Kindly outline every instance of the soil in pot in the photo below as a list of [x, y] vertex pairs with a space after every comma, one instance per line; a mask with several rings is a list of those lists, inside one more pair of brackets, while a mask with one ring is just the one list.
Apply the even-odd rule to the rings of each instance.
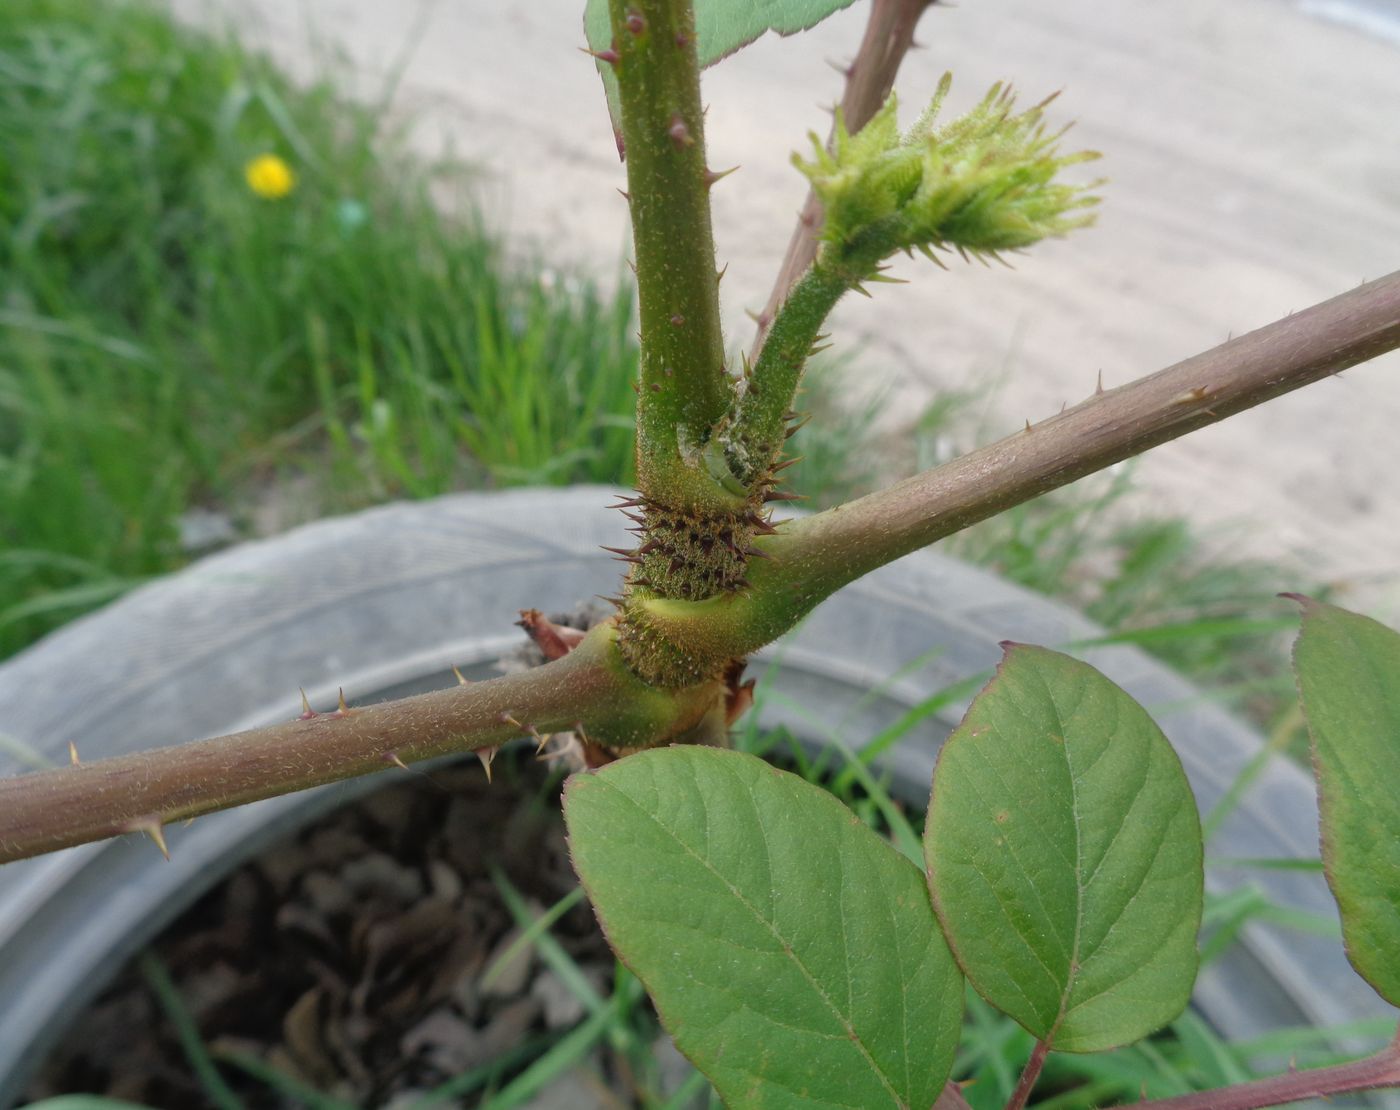
[[[486, 1092], [499, 1089], [586, 1017], [586, 1002], [539, 955], [508, 906], [504, 885], [537, 917], [578, 888], [567, 854], [558, 797], [563, 775], [531, 760], [527, 748], [514, 758], [503, 752], [490, 785], [476, 761], [416, 773], [302, 830], [243, 867], [192, 906], [151, 948], [158, 963], [135, 961], [74, 1026], [30, 1087], [31, 1099], [69, 1092], [100, 1093], [156, 1107], [194, 1108], [217, 1104], [195, 1075], [151, 980], [164, 968], [213, 1056], [255, 1062], [355, 1107], [407, 1107], [450, 1080], [471, 1074], [479, 1081], [439, 1105], [476, 1105]], [[603, 1043], [568, 1074], [556, 1105], [582, 1108], [636, 1105], [638, 1080], [629, 1057], [658, 1038], [655, 1020], [646, 1004], [635, 1008], [632, 1044]], [[597, 995], [607, 998], [615, 982], [615, 962], [585, 901], [576, 896], [549, 931]], [[227, 1062], [218, 1070], [247, 1108], [306, 1106]]]

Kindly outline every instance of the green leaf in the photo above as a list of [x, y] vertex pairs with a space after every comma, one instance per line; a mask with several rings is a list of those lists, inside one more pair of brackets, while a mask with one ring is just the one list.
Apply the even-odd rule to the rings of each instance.
[[756, 40], [770, 30], [784, 36], [810, 29], [836, 12], [850, 6], [853, 0], [695, 0], [695, 15], [698, 38], [699, 61], [702, 67], [711, 65]]
[[1400, 634], [1369, 618], [1305, 598], [1297, 598], [1303, 605], [1302, 631], [1295, 648], [1294, 663], [1302, 704], [1312, 739], [1313, 762], [1319, 785], [1322, 855], [1329, 884], [1339, 907], [1345, 948], [1355, 969], [1386, 1001], [1400, 1006], [1400, 805], [1396, 793], [1400, 778]]
[[[702, 68], [710, 66], [756, 40], [769, 31], [785, 36], [809, 29], [836, 12], [850, 6], [853, 0], [694, 0], [698, 60]], [[587, 0], [584, 15], [584, 28], [589, 49], [600, 52], [607, 50], [612, 44], [608, 0]], [[603, 80], [614, 129], [620, 131], [617, 87], [610, 64], [599, 60], [598, 69]]]
[[1197, 967], [1196, 937], [1202, 913], [1203, 873], [1200, 823], [1180, 762], [1160, 731], [1137, 702], [1087, 664], [1043, 648], [1006, 644], [1006, 657], [939, 755], [924, 847], [935, 907], [958, 962], [982, 996], [1059, 1050], [1091, 1052], [1134, 1041], [1179, 1015], [1188, 1000]]
[[863, 1106], [931, 1107], [949, 1075], [960, 1028], [963, 982], [939, 932], [919, 870], [827, 793], [750, 755], [695, 746], [647, 751], [570, 780], [564, 798], [573, 860], [612, 945], [647, 987], [678, 1047], [709, 1077], [728, 1104], [749, 1107]]

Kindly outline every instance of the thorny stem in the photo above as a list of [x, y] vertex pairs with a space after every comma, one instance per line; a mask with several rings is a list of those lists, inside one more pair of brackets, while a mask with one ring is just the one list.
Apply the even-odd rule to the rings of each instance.
[[[760, 541], [772, 557], [749, 564], [753, 582], [745, 591], [702, 603], [649, 600], [650, 628], [701, 659], [727, 660], [750, 653], [789, 629], [827, 594], [880, 565], [1007, 508], [1157, 445], [1400, 346], [1400, 272], [1375, 281], [1126, 386], [1103, 393], [1041, 424], [870, 496], [791, 524]], [[348, 718], [299, 722], [147, 753], [0, 780], [0, 863], [377, 770], [397, 758], [404, 762], [499, 744], [529, 725], [543, 733], [579, 722], [617, 748], [679, 740], [712, 719], [725, 700], [720, 683], [663, 691], [637, 680], [618, 656], [614, 628], [605, 624], [562, 659], [545, 667], [465, 688], [352, 711]], [[1222, 1103], [1163, 1103], [1169, 1107], [1226, 1106]], [[1372, 1074], [1358, 1063], [1358, 1084]]]
[[1049, 1049], [1049, 1042], [1039, 1038], [1023, 1070], [1016, 1087], [1006, 1103], [1004, 1110], [1023, 1110], [1043, 1068]]
[[[863, 127], [888, 98], [902, 60], [913, 44], [914, 31], [920, 18], [938, 0], [874, 0], [863, 39], [853, 62], [847, 70], [841, 110], [848, 129], [853, 134]], [[809, 191], [767, 304], [758, 317], [758, 330], [750, 355], [751, 362], [758, 360], [777, 312], [798, 280], [815, 260], [822, 207], [814, 191]]]
[[632, 676], [618, 657], [611, 628], [602, 626], [562, 659], [521, 673], [377, 705], [324, 714], [227, 736], [0, 780], [0, 863], [126, 833], [161, 829], [163, 824], [262, 799], [451, 753], [492, 748], [512, 739], [581, 727], [590, 738], [623, 748], [654, 743], [665, 733], [678, 740], [699, 726], [716, 704], [717, 692], [706, 687], [676, 694], [649, 689]]
[[757, 361], [748, 372], [747, 387], [736, 403], [729, 433], [731, 462], [736, 475], [746, 483], [767, 473], [785, 442], [790, 407], [800, 378], [822, 325], [838, 300], [852, 285], [852, 280], [828, 267], [816, 265], [809, 268], [782, 306]]
[[829, 594], [873, 569], [1004, 510], [1180, 436], [1400, 346], [1400, 275], [1399, 271], [1269, 325], [1130, 384], [1093, 395], [1080, 404], [1023, 431], [868, 496], [784, 526], [779, 534], [758, 542], [771, 557], [749, 565], [750, 588], [742, 593], [697, 602], [647, 601], [653, 631], [694, 653], [726, 658], [752, 652], [782, 634]]
[[679, 0], [610, 0], [610, 11], [636, 261], [642, 358], [637, 421], [639, 486], [645, 494], [677, 508], [730, 509], [737, 500], [707, 473], [698, 454], [729, 407], [732, 387], [725, 371], [708, 189], [714, 180], [706, 165], [694, 23], [690, 4]]
[[1379, 1052], [1364, 1059], [1336, 1065], [1288, 1073], [1223, 1088], [1160, 1099], [1147, 1100], [1134, 1105], [1145, 1110], [1247, 1110], [1290, 1103], [1316, 1097], [1328, 1097], [1355, 1091], [1400, 1086], [1400, 1033], [1396, 1039]]

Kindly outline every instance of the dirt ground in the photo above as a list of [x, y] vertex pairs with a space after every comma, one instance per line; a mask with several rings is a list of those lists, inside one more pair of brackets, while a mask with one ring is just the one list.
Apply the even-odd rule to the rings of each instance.
[[[942, 388], [987, 390], [987, 435], [1001, 435], [1089, 394], [1100, 371], [1109, 388], [1400, 267], [1400, 48], [1296, 11], [1287, 0], [1061, 1], [965, 0], [931, 10], [898, 85], [911, 119], [944, 70], [955, 71], [954, 109], [968, 106], [996, 79], [1010, 79], [1031, 99], [1062, 89], [1053, 117], [1077, 120], [1072, 143], [1104, 151], [1105, 203], [1097, 228], [1038, 249], [1011, 272], [974, 267], [951, 275], [906, 263], [898, 272], [919, 280], [840, 307], [836, 339], [858, 353], [856, 389], [888, 390], [894, 417], [912, 415]], [[396, 110], [410, 115], [423, 150], [463, 155], [482, 167], [482, 203], [522, 252], [538, 248], [611, 279], [621, 271], [628, 235], [617, 187], [624, 184], [593, 63], [581, 53], [580, 0], [385, 2], [377, 0], [177, 0], [182, 13], [207, 25], [231, 21], [303, 73], [337, 43], [368, 96], [402, 63]], [[1399, 612], [1400, 466], [1400, 357], [1394, 354], [1154, 452], [1139, 467], [1147, 509], [1187, 514], [1223, 549], [1267, 556], [1290, 552], [1319, 575], [1356, 586], [1369, 605]], [[741, 310], [761, 308], [804, 192], [787, 159], [811, 128], [824, 132], [841, 80], [826, 63], [849, 58], [863, 26], [865, 3], [790, 41], [769, 37], [710, 72], [706, 85], [711, 165], [743, 167], [714, 191], [730, 340], [746, 346], [752, 330]]]

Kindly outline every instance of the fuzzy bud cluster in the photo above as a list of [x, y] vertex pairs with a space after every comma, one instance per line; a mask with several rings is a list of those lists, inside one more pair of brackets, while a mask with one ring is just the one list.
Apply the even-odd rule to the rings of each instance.
[[911, 130], [902, 136], [897, 123], [897, 101], [893, 95], [865, 127], [852, 136], [838, 111], [834, 140], [829, 151], [814, 134], [815, 159], [809, 163], [794, 155], [794, 164], [809, 178], [826, 211], [819, 263], [850, 272], [857, 282], [873, 275], [878, 263], [898, 251], [944, 247], [968, 253], [996, 256], [1091, 223], [1094, 217], [1086, 210], [1098, 202], [1088, 191], [1096, 185], [1063, 184], [1054, 180], [1062, 168], [1099, 157], [1094, 151], [1060, 155], [1057, 145], [1064, 132], [1047, 133], [1042, 116], [1049, 99], [1017, 115], [1011, 88], [995, 85], [974, 110], [940, 127], [936, 121], [952, 80], [945, 75], [931, 104]]

